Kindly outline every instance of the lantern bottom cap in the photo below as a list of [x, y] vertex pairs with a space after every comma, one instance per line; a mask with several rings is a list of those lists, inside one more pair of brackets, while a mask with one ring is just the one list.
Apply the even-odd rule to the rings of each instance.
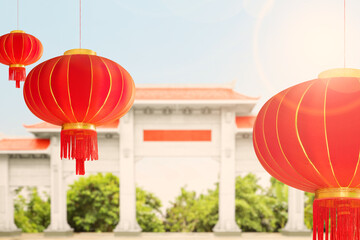
[[96, 130], [96, 126], [94, 124], [86, 123], [81, 123], [77, 122], [79, 123], [66, 123], [62, 125], [62, 130], [69, 130], [73, 129], [74, 131], [74, 129], [85, 130], [94, 130], [94, 131]]
[[20, 67], [24, 68], [26, 66], [22, 64], [12, 64], [8, 66], [11, 68], [15, 68], [13, 67], [17, 68], [15, 67]]
[[83, 55], [97, 55], [95, 51], [88, 49], [84, 49], [80, 48], [78, 49], [74, 49], [68, 50], [64, 52], [64, 55], [74, 55], [78, 54]]
[[348, 68], [333, 68], [335, 69], [331, 69], [321, 72], [318, 76], [319, 79], [329, 78], [342, 77], [355, 77], [360, 78], [360, 69]]
[[315, 195], [315, 199], [337, 198], [360, 198], [360, 189], [358, 188], [322, 188], [324, 189], [320, 189], [316, 190]]

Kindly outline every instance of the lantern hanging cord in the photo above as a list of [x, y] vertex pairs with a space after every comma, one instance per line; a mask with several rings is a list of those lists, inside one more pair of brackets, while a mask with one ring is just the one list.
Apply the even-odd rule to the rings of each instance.
[[17, 30], [19, 30], [19, 0], [17, 0]]
[[81, 50], [81, 0], [79, 0], [79, 47]]
[[344, 0], [344, 27], [343, 25], [344, 33], [344, 37], [343, 41], [344, 41], [343, 43], [344, 47], [343, 45], [344, 51], [344, 68], [346, 68], [346, 0]]

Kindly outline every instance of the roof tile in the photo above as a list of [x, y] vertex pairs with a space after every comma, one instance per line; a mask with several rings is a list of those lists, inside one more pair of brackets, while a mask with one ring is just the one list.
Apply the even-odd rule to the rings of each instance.
[[50, 143], [50, 139], [1, 139], [0, 142], [0, 151], [13, 150], [15, 151], [20, 150], [43, 150], [47, 149]]

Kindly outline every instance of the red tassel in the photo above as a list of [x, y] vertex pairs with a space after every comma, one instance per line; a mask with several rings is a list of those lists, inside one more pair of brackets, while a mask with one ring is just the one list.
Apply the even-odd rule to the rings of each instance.
[[60, 155], [61, 159], [63, 158], [72, 159], [76, 159], [76, 175], [84, 175], [85, 173], [84, 161], [93, 160], [98, 160], [97, 132], [89, 129], [70, 129], [68, 130], [61, 130], [61, 148]]
[[332, 199], [315, 199], [313, 206], [313, 240], [323, 240], [324, 234], [325, 231], [325, 240], [329, 240], [329, 232], [330, 234], [330, 240], [360, 240], [360, 199], [354, 198], [334, 198]]
[[9, 80], [17, 81], [16, 82], [16, 88], [20, 88], [20, 83], [21, 81], [25, 81], [26, 77], [26, 71], [25, 67], [9, 67]]
[[85, 173], [85, 168], [84, 159], [76, 159], [76, 175], [84, 175]]

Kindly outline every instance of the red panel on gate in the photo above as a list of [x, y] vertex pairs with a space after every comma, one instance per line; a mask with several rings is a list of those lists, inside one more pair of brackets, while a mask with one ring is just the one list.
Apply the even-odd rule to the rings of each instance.
[[182, 141], [180, 142], [187, 141], [211, 141], [211, 130], [145, 130], [143, 131], [144, 135], [144, 141]]

